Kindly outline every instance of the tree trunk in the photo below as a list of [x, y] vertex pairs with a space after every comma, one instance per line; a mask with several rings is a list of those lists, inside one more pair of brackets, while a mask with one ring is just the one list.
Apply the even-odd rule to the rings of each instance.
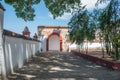
[[85, 53], [88, 54], [88, 39], [86, 42], [85, 49]]
[[103, 46], [104, 48], [103, 44], [103, 40], [100, 38], [101, 47], [102, 51], [102, 58], [104, 58], [104, 49]]

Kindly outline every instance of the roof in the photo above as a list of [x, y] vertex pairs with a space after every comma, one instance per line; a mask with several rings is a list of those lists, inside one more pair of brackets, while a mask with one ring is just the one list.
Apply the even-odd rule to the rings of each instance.
[[68, 29], [68, 26], [38, 26], [38, 28], [59, 28], [64, 29]]
[[4, 12], [5, 10], [5, 9], [0, 2], [0, 7]]

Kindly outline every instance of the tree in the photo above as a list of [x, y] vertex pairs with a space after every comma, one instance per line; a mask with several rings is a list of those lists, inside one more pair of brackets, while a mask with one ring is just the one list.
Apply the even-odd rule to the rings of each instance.
[[[35, 16], [35, 12], [34, 14], [35, 11], [33, 7], [35, 5], [39, 4], [41, 0], [4, 0], [5, 2], [6, 3], [10, 5], [15, 9], [16, 15], [18, 18], [22, 18], [23, 19], [26, 21], [33, 21]], [[61, 16], [65, 13], [68, 12], [72, 13], [74, 10], [75, 9], [77, 8], [78, 10], [78, 7], [81, 7], [81, 0], [42, 0], [44, 1], [46, 6], [49, 10], [53, 16], [55, 18], [59, 16]], [[106, 1], [110, 1], [108, 0], [98, 0], [96, 4], [100, 4]]]
[[[118, 4], [120, 4], [119, 0], [111, 0], [107, 7], [102, 11], [100, 17], [99, 16], [99, 21], [100, 25], [99, 23], [101, 31], [104, 36], [104, 38], [106, 46], [106, 50], [109, 55], [110, 55], [111, 52], [114, 53], [115, 59], [116, 60], [119, 58], [118, 49], [117, 39], [116, 38], [118, 33], [117, 32], [118, 28], [119, 30], [120, 23], [119, 18], [120, 20], [120, 12], [119, 14], [120, 9], [119, 11], [120, 5]], [[111, 49], [111, 45], [113, 48], [114, 49]]]
[[120, 31], [117, 35], [116, 39], [117, 38], [118, 49], [119, 55], [120, 58]]
[[16, 16], [19, 18], [21, 18], [25, 20], [26, 21], [30, 21], [34, 20], [35, 14], [34, 15], [35, 9], [34, 11], [33, 5], [35, 5], [41, 2], [39, 1], [41, 0], [4, 0], [5, 2], [6, 3], [12, 6], [13, 6], [14, 10], [15, 8]]
[[[33, 7], [35, 5], [39, 4], [41, 0], [4, 0], [5, 2], [6, 3], [12, 6], [13, 6], [13, 7], [15, 10], [17, 17], [20, 18], [24, 19], [26, 21], [33, 21], [35, 16], [35, 12], [34, 14], [35, 11]], [[81, 4], [80, 0], [44, 0], [46, 6], [54, 17], [55, 18], [59, 16], [61, 16], [65, 13], [69, 12], [73, 12], [71, 11], [77, 7], [75, 6], [79, 6], [80, 2]]]
[[[104, 38], [103, 31], [100, 30], [105, 30], [100, 28], [104, 28], [104, 25], [103, 25], [102, 24], [100, 25], [100, 23], [99, 20], [101, 17], [100, 16], [101, 15], [101, 11], [104, 11], [102, 9], [99, 9], [97, 8], [93, 10], [93, 11], [91, 15], [92, 16], [92, 22], [94, 22], [94, 26], [96, 26], [96, 31], [97, 31], [97, 34], [96, 34], [97, 35], [96, 38], [99, 38], [101, 44], [101, 50], [102, 50], [102, 58], [104, 58], [105, 53], [104, 53], [104, 44], [105, 43], [103, 38]], [[99, 2], [100, 0], [97, 2], [102, 3], [102, 2]], [[102, 17], [104, 21], [104, 17]], [[104, 2], [104, 1], [103, 2]]]
[[87, 54], [88, 50], [88, 41], [90, 41], [94, 39], [95, 37], [95, 26], [96, 28], [94, 21], [91, 19], [94, 19], [90, 16], [89, 12], [85, 9], [85, 6], [83, 7], [79, 9], [77, 9], [79, 10], [75, 12], [68, 25], [69, 25], [70, 31], [69, 29], [70, 37], [70, 41], [71, 39], [72, 43], [75, 43], [79, 45], [80, 45], [84, 42], [86, 41], [86, 49], [85, 47], [86, 51]]

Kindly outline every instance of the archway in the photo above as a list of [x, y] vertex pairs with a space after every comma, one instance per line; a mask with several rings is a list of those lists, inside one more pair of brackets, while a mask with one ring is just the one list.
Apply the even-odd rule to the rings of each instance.
[[[58, 33], [50, 33], [48, 36], [46, 40], [46, 51], [49, 51], [49, 50], [58, 50], [58, 51], [62, 51], [62, 36], [59, 34]], [[53, 44], [49, 42], [54, 42]], [[58, 45], [57, 47], [56, 45]], [[52, 47], [49, 47], [52, 46]], [[56, 47], [55, 46], [56, 46]], [[58, 48], [59, 47], [59, 48]], [[58, 49], [59, 49], [59, 50]]]

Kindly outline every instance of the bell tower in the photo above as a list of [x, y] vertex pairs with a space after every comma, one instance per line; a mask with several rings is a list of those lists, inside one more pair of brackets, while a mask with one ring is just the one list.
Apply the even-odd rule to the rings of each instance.
[[33, 37], [35, 40], [38, 40], [38, 37], [36, 33], [35, 33]]
[[29, 37], [30, 37], [30, 32], [27, 26], [24, 28], [23, 34], [24, 36]]

